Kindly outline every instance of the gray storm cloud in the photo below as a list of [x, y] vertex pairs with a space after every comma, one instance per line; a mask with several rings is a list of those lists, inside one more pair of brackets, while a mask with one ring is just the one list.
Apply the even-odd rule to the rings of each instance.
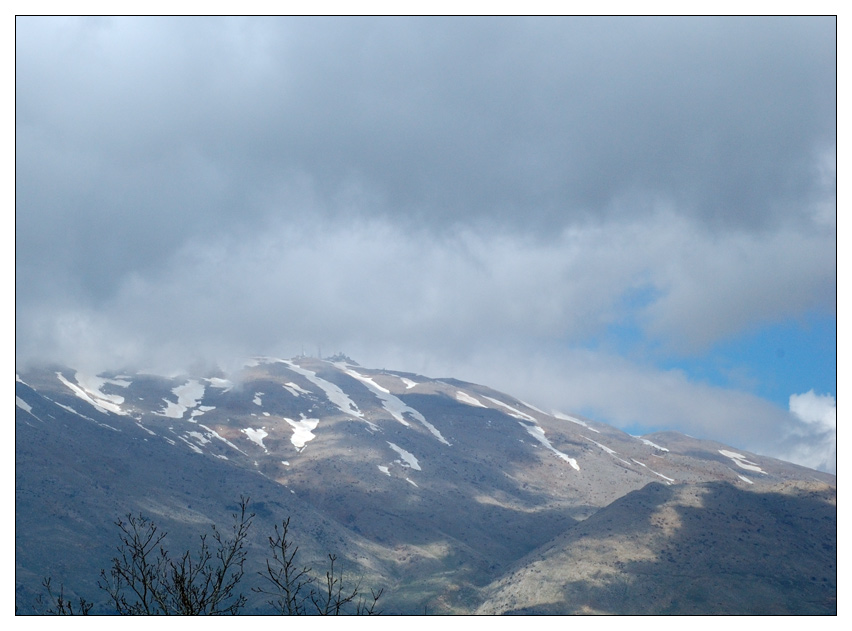
[[[524, 376], [510, 367], [520, 357], [579, 380], [582, 361], [605, 365], [612, 375], [555, 399], [584, 396], [587, 408], [612, 399], [605, 388], [628, 391], [637, 374], [670, 387], [666, 412], [634, 388], [623, 400], [646, 413], [676, 419], [689, 396], [716, 401], [719, 410], [752, 409], [763, 429], [791, 416], [758, 400], [689, 383], [686, 378], [606, 354], [557, 357], [614, 326], [632, 325], [646, 342], [674, 354], [696, 353], [754, 326], [815, 311], [834, 312], [836, 303], [836, 20], [829, 18], [702, 18], [432, 19], [314, 18], [16, 18], [16, 362], [51, 360], [103, 365], [140, 364], [177, 368], [198, 360], [225, 362], [254, 353], [289, 355], [320, 344], [374, 364], [399, 361], [403, 369], [431, 368], [484, 376], [500, 351], [503, 371], [492, 385]], [[611, 402], [606, 414], [634, 423]]]

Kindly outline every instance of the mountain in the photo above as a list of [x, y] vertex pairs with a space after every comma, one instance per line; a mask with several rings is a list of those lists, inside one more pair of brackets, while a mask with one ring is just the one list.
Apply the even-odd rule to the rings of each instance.
[[[256, 518], [249, 544], [253, 558], [263, 559], [272, 526], [288, 516], [304, 562], [319, 568], [328, 552], [337, 554], [347, 575], [385, 591], [380, 608], [389, 613], [836, 613], [836, 477], [732, 447], [671, 432], [635, 437], [591, 419], [543, 410], [485, 386], [394, 371], [368, 369], [341, 355], [329, 360], [256, 358], [236, 373], [168, 376], [126, 371], [90, 375], [62, 366], [26, 370], [16, 374], [16, 605], [23, 614], [31, 611], [43, 576], [65, 585], [68, 593], [98, 601], [97, 576], [116, 553], [116, 519], [129, 513], [149, 515], [167, 532], [173, 549], [189, 549], [210, 524], [226, 525], [242, 496], [249, 496]], [[264, 599], [250, 594], [247, 611], [263, 612]], [[246, 574], [246, 590], [256, 581], [259, 564]]]

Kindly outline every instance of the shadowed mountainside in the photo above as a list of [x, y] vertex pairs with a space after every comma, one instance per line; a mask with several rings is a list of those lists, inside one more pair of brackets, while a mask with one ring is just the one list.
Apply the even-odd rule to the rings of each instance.
[[818, 482], [788, 482], [768, 491], [743, 490], [723, 481], [692, 485], [665, 486], [655, 482], [611, 504], [521, 560], [509, 573], [484, 591], [485, 601], [477, 613], [548, 614], [561, 613], [653, 614], [835, 614], [837, 572], [836, 489]]

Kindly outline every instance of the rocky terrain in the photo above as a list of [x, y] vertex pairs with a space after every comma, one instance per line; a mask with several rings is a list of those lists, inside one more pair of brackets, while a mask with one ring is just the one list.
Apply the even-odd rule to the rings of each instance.
[[[161, 524], [176, 548], [187, 549], [210, 524], [227, 524], [241, 496], [251, 496], [256, 519], [250, 544], [261, 560], [272, 526], [289, 516], [305, 562], [319, 567], [326, 553], [336, 552], [349, 575], [384, 590], [384, 613], [836, 613], [836, 477], [717, 443], [668, 432], [636, 437], [584, 417], [543, 410], [485, 386], [394, 371], [367, 369], [342, 356], [334, 358], [254, 359], [236, 374], [158, 375], [127, 371], [90, 375], [62, 366], [19, 371], [16, 381], [16, 604], [22, 613], [30, 612], [44, 576], [98, 602], [97, 576], [115, 554], [115, 518], [140, 511]], [[247, 611], [264, 612], [262, 599], [250, 597]], [[246, 591], [257, 577], [247, 573]]]

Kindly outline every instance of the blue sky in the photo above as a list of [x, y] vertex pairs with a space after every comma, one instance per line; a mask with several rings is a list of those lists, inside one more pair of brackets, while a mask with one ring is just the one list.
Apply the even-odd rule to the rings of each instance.
[[[647, 348], [646, 342], [637, 326], [613, 326], [592, 343], [598, 347], [612, 347], [622, 354], [643, 357], [663, 371], [683, 371], [691, 381], [707, 383], [720, 388], [745, 391], [771, 402], [781, 409], [788, 408], [791, 394], [805, 393], [812, 390], [816, 395], [829, 396], [836, 399], [837, 385], [837, 324], [835, 315], [823, 313], [810, 313], [791, 320], [755, 327], [731, 339], [721, 341], [700, 354], [684, 357], [673, 357]], [[621, 428], [633, 434], [670, 429], [667, 425], [637, 423]], [[594, 414], [593, 409], [587, 409], [587, 413]]]
[[836, 319], [837, 289], [836, 122], [836, 18], [60, 18], [18, 17], [16, 21], [16, 363], [55, 361], [96, 369], [140, 366], [172, 372], [194, 366], [233, 366], [252, 354], [291, 356], [306, 348], [345, 352], [363, 364], [485, 383], [541, 406], [588, 415], [624, 428], [668, 428], [830, 470], [836, 466]]
[[715, 385], [745, 389], [769, 400], [782, 407], [787, 405], [790, 394], [813, 390], [818, 394], [837, 395], [837, 324], [835, 316], [823, 314], [809, 314], [797, 319], [761, 327], [715, 346], [705, 355], [693, 358], [664, 362], [664, 367], [682, 369], [696, 379], [705, 380]]

